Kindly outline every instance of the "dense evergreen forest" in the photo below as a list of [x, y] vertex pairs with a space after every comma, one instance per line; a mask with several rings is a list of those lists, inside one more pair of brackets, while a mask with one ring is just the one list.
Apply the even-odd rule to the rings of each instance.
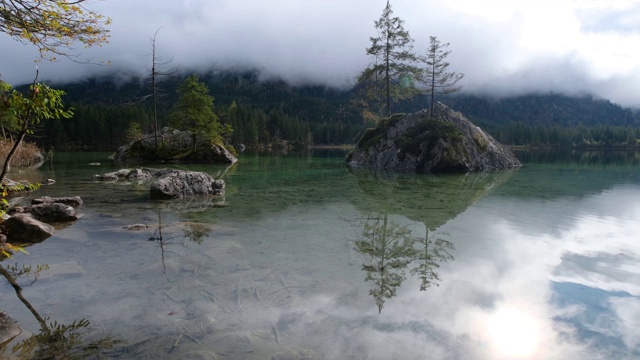
[[[335, 89], [322, 86], [291, 86], [280, 80], [262, 80], [257, 72], [233, 73], [228, 71], [200, 75], [200, 80], [204, 82], [215, 99], [214, 106], [221, 123], [230, 125], [234, 130], [230, 141], [234, 144], [241, 143], [251, 147], [284, 140], [305, 145], [335, 145], [355, 143], [364, 129], [375, 124], [358, 108], [354, 93], [347, 89]], [[467, 95], [463, 93], [438, 99], [467, 117], [506, 144], [536, 146], [619, 147], [636, 146], [640, 137], [640, 117], [638, 113], [607, 101], [589, 96], [571, 97], [558, 94], [537, 94], [498, 99]], [[60, 150], [113, 150], [127, 141], [126, 134], [132, 123], [138, 123], [144, 132], [151, 133], [151, 101], [142, 99], [150, 94], [150, 85], [144, 80], [117, 82], [107, 79], [95, 78], [72, 84], [53, 85], [67, 92], [65, 102], [76, 110], [73, 119], [43, 122], [34, 135], [34, 140], [45, 149], [54, 148]], [[178, 99], [176, 88], [184, 77], [174, 76], [163, 79], [159, 86], [161, 94], [158, 100], [158, 115], [160, 126], [167, 126], [168, 112]], [[398, 104], [396, 111], [411, 112], [430, 106], [427, 96], [418, 96]]]
[[565, 147], [618, 147], [637, 146], [636, 140], [640, 138], [640, 114], [604, 99], [597, 99], [591, 96], [570, 97], [558, 94], [533, 94], [500, 99], [482, 98], [475, 96], [463, 96], [451, 97], [445, 101], [449, 106], [462, 113], [479, 126], [485, 128], [500, 141], [509, 145]]

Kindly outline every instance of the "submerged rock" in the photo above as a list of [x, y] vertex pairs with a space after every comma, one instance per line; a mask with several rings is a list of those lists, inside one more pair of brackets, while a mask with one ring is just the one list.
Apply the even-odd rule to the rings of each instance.
[[494, 138], [472, 123], [461, 114], [438, 102], [435, 109], [434, 118], [430, 118], [427, 111], [423, 110], [412, 114], [398, 114], [381, 121], [376, 128], [367, 130], [353, 151], [346, 159], [350, 167], [397, 172], [448, 172], [457, 171], [462, 172], [512, 168], [522, 165], [507, 147], [497, 142]]
[[[237, 162], [237, 158], [221, 144], [217, 144], [204, 137], [195, 137], [190, 131], [180, 131], [172, 128], [164, 127], [158, 135], [158, 146], [156, 151], [156, 141], [153, 134], [149, 135], [118, 148], [112, 158], [119, 163], [150, 161], [165, 161], [172, 162], [176, 161], [194, 163], [223, 163], [232, 164]], [[194, 137], [196, 143], [194, 147]]]

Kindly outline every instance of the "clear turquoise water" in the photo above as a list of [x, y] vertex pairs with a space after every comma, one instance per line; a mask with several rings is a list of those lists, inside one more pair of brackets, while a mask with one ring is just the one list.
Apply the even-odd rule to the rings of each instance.
[[[84, 199], [81, 219], [11, 260], [23, 264], [48, 263], [51, 268], [23, 293], [41, 314], [63, 323], [86, 317], [93, 327], [87, 338], [111, 334], [125, 343], [105, 353], [106, 357], [128, 359], [270, 359], [287, 354], [318, 359], [630, 359], [640, 357], [640, 242], [640, 165], [635, 156], [520, 154], [527, 164], [519, 170], [486, 174], [394, 176], [349, 171], [342, 165], [343, 153], [321, 152], [299, 156], [242, 155], [240, 163], [229, 169], [217, 166], [182, 166], [224, 177], [228, 187], [224, 201], [149, 201], [148, 184], [127, 182], [99, 183], [90, 180], [91, 175], [120, 168], [106, 159], [106, 154], [58, 154], [34, 176], [57, 179], [29, 197], [79, 195]], [[404, 259], [402, 252], [362, 253], [356, 242], [370, 239], [362, 234], [366, 227], [381, 223], [386, 213], [390, 242], [404, 237], [423, 241], [428, 230], [432, 255], [438, 238], [444, 241], [453, 260], [435, 257], [428, 267], [441, 279], [422, 292], [420, 278], [409, 271], [421, 264], [420, 259], [401, 266], [388, 262], [394, 253]], [[16, 297], [7, 283], [0, 285], [0, 305], [28, 332], [37, 332], [37, 323]], [[126, 231], [122, 227], [140, 223], [150, 226], [144, 231]], [[394, 291], [394, 296], [372, 297], [384, 286]], [[86, 165], [99, 160], [100, 168]], [[375, 301], [383, 300], [381, 312]], [[393, 273], [401, 280], [393, 284]], [[381, 267], [380, 256], [388, 257]]]

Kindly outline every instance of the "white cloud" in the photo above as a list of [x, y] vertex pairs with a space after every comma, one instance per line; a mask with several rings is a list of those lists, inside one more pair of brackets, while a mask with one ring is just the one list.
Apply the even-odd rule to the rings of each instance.
[[[534, 91], [592, 92], [625, 105], [640, 105], [640, 101], [630, 95], [640, 91], [640, 25], [640, 1], [576, 1], [492, 0], [480, 2], [473, 0], [443, 1], [392, 0], [394, 14], [405, 20], [405, 26], [416, 40], [414, 51], [424, 53], [431, 34], [450, 44], [452, 70], [465, 73], [464, 86], [467, 91], [505, 95]], [[380, 15], [386, 1], [349, 0], [265, 1], [193, 0], [183, 1], [111, 0], [92, 4], [95, 8], [113, 19], [111, 42], [103, 47], [86, 51], [89, 58], [111, 60], [113, 70], [141, 73], [145, 71], [150, 50], [149, 39], [158, 28], [163, 27], [158, 36], [158, 49], [165, 58], [171, 58], [184, 69], [204, 69], [214, 66], [235, 68], [242, 67], [259, 68], [268, 75], [278, 76], [292, 82], [317, 82], [342, 86], [369, 62], [365, 52], [370, 36], [375, 35], [373, 23]], [[5, 80], [14, 83], [28, 82], [34, 74], [30, 63], [37, 55], [34, 48], [1, 36], [0, 72]], [[62, 61], [57, 63], [40, 65], [43, 78], [63, 81], [76, 79], [105, 69]]]

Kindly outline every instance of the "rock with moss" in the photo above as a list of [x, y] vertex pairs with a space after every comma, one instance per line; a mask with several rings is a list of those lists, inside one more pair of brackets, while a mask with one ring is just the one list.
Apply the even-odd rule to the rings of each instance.
[[217, 163], [232, 164], [237, 162], [237, 158], [226, 148], [223, 145], [215, 143], [203, 136], [194, 136], [190, 131], [182, 131], [166, 127], [165, 126], [158, 135], [156, 151], [156, 140], [153, 134], [148, 135], [123, 146], [117, 149], [116, 153], [112, 155], [113, 159], [119, 163], [135, 163], [149, 161], [180, 162], [189, 163]]
[[428, 111], [424, 110], [411, 114], [396, 114], [379, 122], [377, 127], [366, 131], [355, 148], [346, 159], [347, 164], [354, 168], [365, 168], [374, 170], [409, 173], [448, 172], [463, 172], [513, 168], [522, 166], [510, 149], [496, 141], [493, 137], [472, 123], [461, 114], [438, 102], [435, 107], [434, 118], [429, 117]]

